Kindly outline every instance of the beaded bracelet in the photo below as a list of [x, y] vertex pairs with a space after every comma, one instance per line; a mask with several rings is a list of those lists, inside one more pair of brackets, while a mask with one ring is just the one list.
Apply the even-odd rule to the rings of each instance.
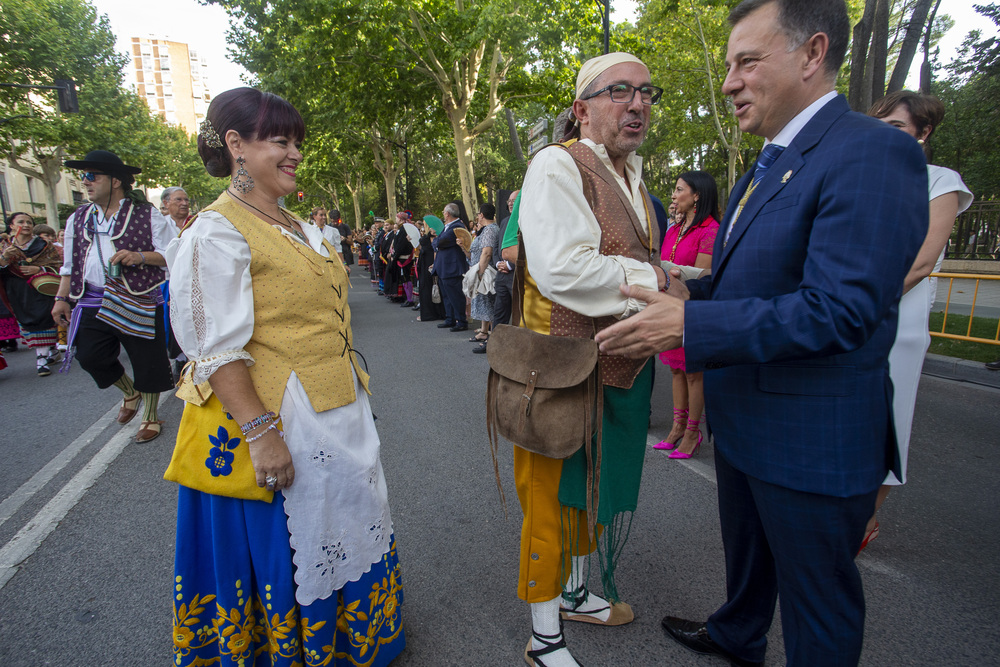
[[264, 436], [268, 431], [272, 430], [277, 429], [277, 422], [271, 422], [269, 426], [265, 429], [259, 433], [251, 437], [245, 439], [248, 444], [249, 444], [254, 442]]
[[670, 284], [670, 275], [669, 271], [665, 271], [665, 274], [666, 278], [664, 287], [659, 290], [659, 291], [664, 293], [668, 292]]
[[254, 429], [271, 421], [275, 416], [274, 412], [269, 411], [240, 426], [242, 433], [245, 435]]

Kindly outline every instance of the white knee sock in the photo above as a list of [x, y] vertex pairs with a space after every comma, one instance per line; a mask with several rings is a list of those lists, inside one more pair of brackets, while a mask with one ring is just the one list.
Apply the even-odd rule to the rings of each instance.
[[[560, 619], [559, 618], [561, 596], [552, 600], [538, 603], [531, 603], [532, 625], [533, 632], [531, 645], [532, 651], [544, 648], [550, 644], [558, 642], [561, 635]], [[561, 648], [538, 658], [547, 667], [580, 667], [567, 648]], [[545, 635], [545, 639], [539, 639], [536, 635]]]
[[[585, 573], [588, 560], [588, 556], [573, 556], [572, 561], [572, 569], [564, 590], [571, 596], [581, 590], [585, 591], [585, 596], [575, 608], [572, 613], [589, 615], [600, 621], [607, 621], [611, 614], [610, 605], [606, 600], [586, 589]], [[572, 606], [564, 600], [562, 604], [563, 609], [567, 610]]]

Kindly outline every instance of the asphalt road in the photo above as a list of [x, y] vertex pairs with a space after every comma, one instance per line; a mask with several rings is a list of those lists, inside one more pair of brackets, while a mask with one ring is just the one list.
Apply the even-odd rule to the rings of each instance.
[[[99, 391], [79, 367], [67, 376], [35, 377], [30, 351], [8, 354], [10, 366], [0, 378], [0, 665], [170, 665], [171, 585], [177, 487], [162, 480], [182, 406], [172, 395], [163, 397], [164, 436], [143, 446], [130, 441], [137, 425], [122, 428], [111, 422], [119, 400], [116, 390]], [[409, 646], [395, 665], [518, 665], [530, 631], [529, 610], [515, 595], [520, 514], [513, 486], [510, 447], [501, 449], [501, 475], [507, 497], [507, 518], [496, 488], [484, 425], [483, 399], [487, 367], [485, 356], [471, 354], [469, 335], [443, 331], [374, 295], [363, 274], [356, 276], [351, 297], [356, 343], [369, 365], [405, 591], [403, 618]], [[910, 459], [910, 482], [890, 496], [881, 515], [881, 536], [858, 558], [869, 602], [863, 665], [983, 665], [1000, 663], [1000, 567], [997, 477], [1000, 472], [1000, 390], [924, 376], [920, 387]], [[703, 619], [724, 600], [724, 573], [711, 446], [706, 444], [697, 458], [681, 463], [648, 448], [639, 507], [619, 568], [619, 590], [636, 612], [636, 622], [616, 629], [570, 623], [565, 633], [575, 655], [585, 665], [715, 665], [721, 660], [693, 655], [665, 637], [658, 622], [665, 613]], [[669, 377], [661, 365], [654, 389], [651, 444], [667, 433], [670, 412]], [[784, 664], [779, 622], [772, 629], [766, 664]]]

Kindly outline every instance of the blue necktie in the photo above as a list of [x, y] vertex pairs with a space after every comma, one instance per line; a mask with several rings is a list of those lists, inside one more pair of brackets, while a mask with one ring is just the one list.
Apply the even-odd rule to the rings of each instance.
[[737, 212], [726, 231], [723, 247], [727, 245], [729, 237], [739, 217], [749, 198], [770, 167], [782, 153], [785, 147], [771, 143], [764, 147], [759, 156], [751, 183], [744, 193], [738, 205]]
[[764, 147], [759, 156], [753, 177], [752, 186], [755, 186], [764, 176], [767, 171], [780, 155], [785, 147], [771, 143]]

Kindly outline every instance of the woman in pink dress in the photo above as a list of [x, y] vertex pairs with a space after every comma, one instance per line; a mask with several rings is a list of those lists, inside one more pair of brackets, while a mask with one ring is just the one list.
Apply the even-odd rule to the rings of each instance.
[[[667, 231], [662, 246], [661, 259], [680, 265], [710, 270], [714, 243], [719, 227], [718, 196], [716, 182], [711, 175], [702, 170], [683, 173], [678, 179], [671, 199], [680, 220]], [[697, 452], [702, 440], [700, 428], [704, 408], [703, 373], [686, 373], [683, 348], [659, 353], [660, 360], [669, 366], [672, 372], [673, 426], [666, 439], [655, 445], [656, 449], [671, 450], [670, 458], [687, 459]]]

